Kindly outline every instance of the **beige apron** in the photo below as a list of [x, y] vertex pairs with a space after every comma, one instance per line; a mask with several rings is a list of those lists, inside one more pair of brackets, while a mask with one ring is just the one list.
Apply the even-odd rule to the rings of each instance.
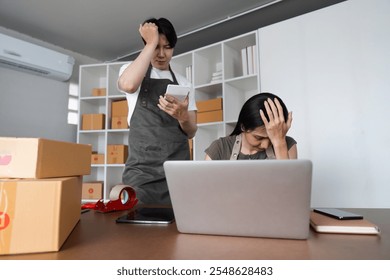
[[[241, 149], [242, 139], [242, 137], [240, 133], [239, 135], [237, 135], [235, 140], [230, 158], [230, 160], [237, 160]], [[268, 159], [276, 159], [272, 146], [271, 146], [266, 149], [267, 160]]]

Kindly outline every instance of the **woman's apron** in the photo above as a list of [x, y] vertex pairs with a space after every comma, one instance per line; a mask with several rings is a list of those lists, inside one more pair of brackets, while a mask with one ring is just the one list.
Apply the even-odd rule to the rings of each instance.
[[[230, 160], [237, 160], [241, 149], [242, 141], [242, 135], [240, 134], [238, 135], [237, 135], [233, 146], [230, 158]], [[276, 159], [272, 146], [269, 146], [266, 150], [267, 159]]]
[[140, 202], [146, 204], [169, 204], [171, 203], [163, 167], [163, 163], [167, 160], [190, 160], [188, 138], [181, 129], [178, 121], [165, 112], [158, 108], [159, 97], [165, 93], [168, 84], [178, 84], [173, 71], [169, 68], [174, 82], [168, 79], [154, 79], [150, 78], [151, 71], [152, 67], [150, 65], [148, 70], [142, 83], [134, 112], [131, 118], [129, 134], [129, 154], [123, 176], [123, 183], [133, 187]]

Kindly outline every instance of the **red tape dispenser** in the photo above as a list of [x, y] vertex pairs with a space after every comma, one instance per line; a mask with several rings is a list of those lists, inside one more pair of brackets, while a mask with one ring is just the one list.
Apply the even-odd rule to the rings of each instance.
[[127, 185], [117, 185], [112, 188], [110, 195], [110, 200], [105, 204], [102, 199], [94, 203], [87, 203], [82, 205], [80, 209], [90, 209], [95, 210], [102, 213], [107, 213], [109, 212], [127, 210], [133, 208], [138, 202], [134, 189]]

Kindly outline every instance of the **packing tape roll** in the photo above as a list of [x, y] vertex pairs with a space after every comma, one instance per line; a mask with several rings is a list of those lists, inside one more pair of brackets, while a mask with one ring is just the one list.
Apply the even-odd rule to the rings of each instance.
[[121, 203], [124, 204], [130, 199], [130, 197], [134, 195], [134, 191], [130, 186], [126, 185], [115, 185], [111, 190], [109, 195], [109, 199], [112, 201], [115, 201], [119, 199], [123, 202]]

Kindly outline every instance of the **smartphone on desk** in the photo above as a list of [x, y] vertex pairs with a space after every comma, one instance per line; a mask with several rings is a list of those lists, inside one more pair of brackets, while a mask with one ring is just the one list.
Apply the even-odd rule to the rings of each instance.
[[334, 208], [316, 208], [312, 210], [315, 212], [340, 220], [346, 220], [359, 219], [363, 219], [363, 217], [362, 215], [346, 211]]
[[178, 85], [170, 84], [169, 83], [166, 89], [166, 94], [173, 96], [179, 100], [181, 102], [185, 100], [185, 99], [189, 94], [191, 89], [190, 88], [190, 87]]
[[168, 224], [174, 222], [174, 213], [172, 208], [139, 208], [134, 210], [123, 216], [119, 217], [116, 221], [118, 223], [145, 224]]

